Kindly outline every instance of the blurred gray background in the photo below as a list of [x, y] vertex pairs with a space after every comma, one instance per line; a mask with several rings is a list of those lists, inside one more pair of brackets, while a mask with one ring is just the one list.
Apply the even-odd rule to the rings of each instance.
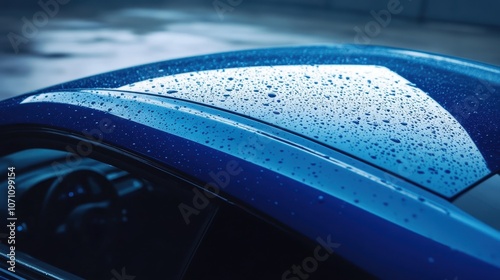
[[0, 9], [0, 99], [59, 83], [120, 68], [169, 59], [225, 51], [280, 46], [341, 43], [382, 45], [413, 49], [460, 57], [500, 66], [500, 1], [494, 0], [252, 0], [148, 0], [144, 1], [116, 0], [27, 0], [9, 1], [1, 0]]

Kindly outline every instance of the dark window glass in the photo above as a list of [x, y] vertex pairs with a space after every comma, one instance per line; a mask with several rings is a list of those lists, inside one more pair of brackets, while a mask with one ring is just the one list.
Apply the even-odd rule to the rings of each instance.
[[310, 279], [373, 279], [373, 277], [357, 267], [324, 248], [319, 244], [310, 242], [292, 233], [274, 226], [234, 206], [226, 205], [218, 209], [218, 212], [192, 262], [186, 275], [185, 279], [210, 279], [229, 280], [236, 279], [240, 280], [249, 279], [280, 279], [287, 280]]
[[458, 197], [453, 203], [457, 206], [470, 214], [480, 220], [499, 231], [500, 231], [500, 179], [500, 175], [496, 174], [487, 179]]
[[[184, 271], [215, 209], [210, 205], [196, 216], [188, 226], [178, 208], [181, 203], [192, 204], [193, 194], [191, 186], [180, 180], [166, 176], [154, 183], [143, 178], [143, 173], [132, 174], [107, 164], [86, 157], [78, 162], [68, 162], [69, 154], [52, 150], [32, 149], [12, 154], [0, 159], [0, 166], [15, 166], [17, 203], [16, 208], [16, 251], [28, 254], [37, 259], [86, 279], [117, 279], [123, 275], [136, 276], [136, 279], [179, 279]], [[2, 221], [6, 221], [7, 207], [2, 202]], [[0, 198], [4, 200], [5, 192]]]
[[[370, 275], [321, 246], [295, 234], [274, 225], [238, 207], [214, 198], [205, 207], [190, 218], [188, 224], [179, 210], [179, 205], [192, 206], [194, 197], [193, 186], [175, 177], [166, 175], [154, 176], [143, 171], [128, 172], [105, 163], [88, 158], [69, 165], [68, 159], [72, 154], [46, 149], [29, 149], [0, 158], [0, 166], [16, 166], [17, 199], [16, 250], [30, 255], [36, 259], [86, 279], [126, 279], [132, 277], [136, 279], [306, 279], [371, 279]], [[7, 209], [0, 209], [1, 220], [5, 221]]]

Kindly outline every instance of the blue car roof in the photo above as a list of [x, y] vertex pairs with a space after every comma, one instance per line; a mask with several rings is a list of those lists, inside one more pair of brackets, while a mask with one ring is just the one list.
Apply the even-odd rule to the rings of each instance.
[[358, 46], [330, 46], [324, 47], [289, 48], [238, 52], [163, 62], [110, 73], [53, 87], [44, 91], [78, 88], [111, 88], [157, 95], [199, 103], [236, 113], [303, 136], [377, 166], [448, 198], [458, 195], [479, 180], [500, 168], [500, 153], [498, 149], [500, 97], [497, 92], [500, 88], [500, 70], [496, 67], [428, 54], [390, 48]]
[[[299, 124], [306, 119], [317, 119], [306, 115], [306, 107], [339, 105], [333, 99], [345, 101], [353, 98], [352, 105], [364, 103], [364, 112], [376, 104], [413, 97], [415, 102], [398, 101], [399, 105], [415, 106], [432, 114], [426, 122], [447, 131], [463, 145], [473, 144], [476, 167], [481, 171], [483, 162], [490, 173], [498, 169], [498, 68], [427, 54], [378, 47], [332, 46], [258, 50], [213, 55], [156, 63], [113, 72], [60, 85], [1, 102], [0, 122], [8, 144], [34, 134], [50, 141], [87, 139], [87, 133], [103, 126], [114, 132], [98, 134], [104, 147], [149, 163], [165, 171], [183, 175], [200, 185], [219, 186], [222, 198], [267, 216], [312, 240], [319, 236], [333, 239], [340, 244], [337, 253], [377, 276], [383, 278], [408, 279], [447, 278], [460, 275], [468, 279], [490, 279], [498, 275], [500, 244], [499, 232], [455, 206], [447, 196], [432, 190], [434, 186], [416, 186], [408, 181], [405, 173], [393, 168], [389, 170], [362, 158], [359, 146], [353, 146], [351, 151], [341, 151], [303, 126], [288, 128], [278, 118], [287, 117], [286, 110], [305, 117], [295, 120]], [[260, 81], [274, 81], [270, 89], [267, 84], [260, 85], [265, 91], [258, 95], [258, 101], [269, 100], [268, 107], [257, 102], [253, 110], [227, 105], [244, 96], [234, 87], [225, 87], [236, 80], [234, 74], [243, 72]], [[344, 127], [370, 129], [368, 122], [356, 124], [349, 118], [336, 117], [322, 126], [344, 125]], [[225, 93], [216, 92], [202, 100], [198, 83], [221, 78], [215, 88]], [[285, 111], [275, 111], [284, 100], [285, 82], [308, 91], [286, 99]], [[363, 89], [372, 84], [374, 96], [361, 98], [362, 93], [344, 86], [347, 81]], [[409, 114], [425, 114], [390, 104], [383, 107]], [[371, 120], [379, 127], [401, 117]], [[336, 89], [323, 77], [336, 75]], [[397, 81], [398, 86], [386, 96], [384, 89]], [[287, 75], [275, 80], [268, 73], [276, 74], [284, 70]], [[325, 83], [331, 94], [328, 99], [323, 91], [317, 91]], [[403, 138], [392, 138], [390, 145], [404, 144]], [[194, 91], [184, 92], [184, 88], [169, 88], [174, 85], [188, 86]], [[238, 169], [242, 173], [234, 176], [219, 176]], [[338, 108], [335, 112], [354, 113], [345, 108]], [[339, 79], [339, 72], [352, 72]], [[426, 130], [423, 122], [414, 126]], [[316, 132], [326, 135], [328, 131], [318, 130], [315, 125]], [[360, 136], [371, 135], [359, 129]], [[296, 102], [310, 96], [308, 102]], [[452, 147], [464, 151], [467, 147]], [[348, 135], [354, 141], [357, 135]], [[392, 116], [388, 111], [382, 116]]]

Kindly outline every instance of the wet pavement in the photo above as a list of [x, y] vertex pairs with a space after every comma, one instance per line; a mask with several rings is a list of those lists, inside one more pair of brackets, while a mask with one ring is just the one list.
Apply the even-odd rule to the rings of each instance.
[[[368, 14], [353, 14], [345, 12], [302, 7], [298, 8], [290, 5], [258, 5], [245, 2], [220, 16], [209, 0], [197, 5], [152, 4], [140, 6], [134, 5], [118, 8], [112, 5], [95, 10], [95, 6], [69, 2], [47, 19], [46, 24], [28, 34], [23, 32], [23, 16], [30, 22], [41, 9], [36, 5], [29, 8], [3, 8], [0, 13], [0, 100], [9, 97], [62, 82], [126, 67], [169, 59], [226, 51], [279, 46], [345, 43], [365, 43], [392, 46], [426, 51], [461, 57], [496, 65], [500, 65], [500, 30], [486, 27], [438, 22], [419, 22], [394, 16], [387, 26], [381, 28], [376, 36], [364, 37], [357, 36], [355, 27], [364, 28], [373, 18]], [[12, 38], [17, 38], [17, 44], [11, 44]]]

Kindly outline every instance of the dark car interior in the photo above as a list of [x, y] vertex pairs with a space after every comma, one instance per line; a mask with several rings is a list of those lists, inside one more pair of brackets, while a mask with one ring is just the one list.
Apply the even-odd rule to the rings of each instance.
[[[164, 176], [149, 181], [146, 171], [136, 169], [131, 173], [88, 157], [73, 161], [71, 153], [45, 149], [30, 149], [8, 155], [0, 159], [0, 166], [16, 166], [17, 215], [16, 250], [50, 265], [85, 279], [113, 279], [125, 273], [138, 279], [301, 279], [297, 275], [283, 276], [284, 272], [313, 254], [316, 244], [309, 241], [238, 206], [217, 198], [211, 199], [210, 204], [186, 223], [179, 210], [180, 203], [192, 204], [193, 194], [192, 185], [174, 176]], [[316, 272], [306, 275], [309, 279], [367, 279], [372, 277], [336, 255], [331, 255], [326, 261], [319, 264]], [[6, 220], [7, 208], [2, 204], [1, 214], [2, 222]], [[6, 194], [0, 194], [2, 200]]]

